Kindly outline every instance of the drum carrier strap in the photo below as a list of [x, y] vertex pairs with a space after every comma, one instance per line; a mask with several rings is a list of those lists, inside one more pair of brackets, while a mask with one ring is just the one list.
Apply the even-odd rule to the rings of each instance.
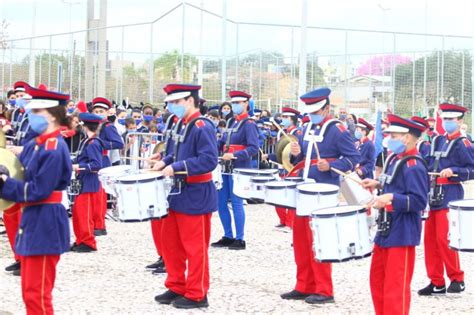
[[[391, 154], [387, 159], [382, 174], [378, 177], [382, 187], [386, 184], [391, 184], [393, 180], [398, 174], [401, 170], [404, 165], [410, 160], [415, 159], [421, 162], [427, 170], [427, 164], [425, 160], [421, 157], [417, 155], [412, 155], [406, 156], [399, 160], [395, 162], [394, 170], [390, 176], [386, 173], [391, 162], [396, 158], [397, 154]], [[381, 236], [385, 237], [390, 234], [392, 218], [392, 214], [384, 208], [379, 209], [379, 214], [376, 220], [377, 226], [377, 230]]]
[[[225, 146], [223, 153], [225, 153], [229, 152], [230, 146], [231, 137], [233, 133], [238, 132], [238, 131], [245, 122], [249, 120], [252, 120], [252, 118], [248, 117], [242, 120], [237, 124], [235, 128], [230, 128], [234, 123], [236, 118], [232, 118], [228, 120], [226, 126], [226, 130], [227, 136]], [[224, 166], [224, 173], [231, 173], [233, 172], [234, 164], [233, 166], [234, 162], [233, 160], [230, 160], [226, 161], [222, 161], [222, 162]]]

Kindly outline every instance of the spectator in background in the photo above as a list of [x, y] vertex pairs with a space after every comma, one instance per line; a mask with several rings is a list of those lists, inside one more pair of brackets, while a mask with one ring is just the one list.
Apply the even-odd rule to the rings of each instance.
[[341, 122], [346, 123], [347, 117], [347, 112], [345, 108], [341, 108], [340, 107], [339, 112], [338, 118]]
[[461, 135], [466, 137], [472, 144], [473, 141], [472, 136], [466, 131], [468, 131], [468, 127], [467, 124], [462, 124], [460, 128]]
[[223, 102], [220, 107], [219, 110], [220, 117], [226, 121], [227, 121], [231, 118], [233, 118], [233, 114], [232, 110], [231, 103], [227, 102]]
[[271, 117], [271, 112], [268, 110], [262, 110], [261, 117], [262, 118], [266, 117], [269, 118]]
[[9, 119], [7, 117], [7, 107], [3, 100], [0, 100], [0, 127], [4, 132], [8, 132], [11, 128]]
[[16, 103], [16, 95], [14, 90], [9, 90], [7, 93], [7, 102], [9, 102], [5, 105], [7, 105], [7, 109], [13, 109], [15, 107]]
[[79, 113], [74, 113], [68, 116], [67, 115], [68, 130], [64, 130], [61, 132], [68, 147], [71, 153], [77, 152], [80, 143], [85, 137], [85, 135], [80, 124]]
[[224, 120], [220, 120], [217, 127], [217, 138], [218, 140], [221, 139], [224, 133], [226, 126], [226, 121]]
[[75, 103], [72, 99], [67, 102], [66, 107], [67, 115], [71, 115], [75, 110]]
[[353, 139], [354, 137], [355, 139], [355, 131], [356, 127], [357, 119], [356, 115], [352, 114], [349, 114], [347, 117], [346, 121], [346, 125]]

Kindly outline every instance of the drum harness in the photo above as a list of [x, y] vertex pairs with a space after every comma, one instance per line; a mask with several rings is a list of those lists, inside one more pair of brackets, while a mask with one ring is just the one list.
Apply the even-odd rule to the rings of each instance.
[[[30, 128], [28, 115], [26, 113], [22, 116], [22, 120], [19, 122], [17, 122], [17, 128], [18, 126], [14, 140], [15, 144], [19, 146], [21, 145], [21, 142], [22, 140], [26, 135]], [[26, 125], [26, 129], [24, 130], [22, 130], [25, 123]]]
[[[444, 196], [443, 185], [437, 183], [438, 175], [431, 175], [430, 178], [429, 204], [432, 207], [438, 207], [443, 204]], [[457, 138], [452, 141], [450, 141], [446, 151], [435, 151], [437, 143], [439, 136], [436, 136], [433, 140], [433, 144], [431, 148], [430, 157], [434, 157], [435, 159], [433, 167], [433, 172], [438, 172], [438, 170], [441, 158], [447, 158], [455, 144], [459, 141], [466, 139], [466, 137], [461, 137]]]
[[[71, 179], [71, 183], [69, 187], [67, 188], [68, 194], [73, 195], [79, 195], [82, 190], [83, 185], [82, 180], [78, 178], [73, 178], [75, 179]], [[82, 153], [85, 148], [87, 143], [88, 144], [93, 140], [97, 140], [101, 145], [103, 148], [103, 142], [98, 136], [96, 137], [83, 139], [80, 144], [77, 152], [76, 159]]]
[[[170, 135], [174, 142], [173, 159], [174, 162], [178, 161], [179, 148], [186, 138], [191, 129], [195, 124], [199, 120], [203, 121], [207, 121], [210, 125], [214, 126], [213, 122], [208, 118], [200, 116], [200, 117], [195, 118], [188, 123], [185, 128], [183, 134], [179, 134], [182, 129], [183, 119], [179, 120], [175, 127]], [[179, 190], [175, 193], [169, 193], [169, 195], [176, 195], [180, 194], [182, 190], [186, 185], [186, 176], [175, 175], [173, 179], [173, 187]]]
[[[249, 117], [247, 117], [240, 121], [239, 122], [235, 128], [230, 128], [235, 121], [235, 118], [232, 118], [227, 121], [225, 134], [227, 132], [227, 136], [224, 151], [223, 153], [228, 153], [230, 146], [231, 137], [233, 133], [238, 131], [243, 124], [247, 121], [253, 119]], [[234, 161], [232, 160], [228, 160], [226, 161], [222, 160], [223, 166], [223, 173], [227, 174], [231, 174], [233, 172], [234, 166]]]
[[[395, 162], [394, 170], [391, 175], [387, 175], [388, 168], [391, 163], [397, 156], [396, 154], [391, 154], [387, 159], [382, 173], [379, 177], [379, 182], [381, 183], [382, 189], [387, 184], [391, 184], [393, 180], [398, 174], [402, 168], [403, 165], [410, 160], [414, 159], [419, 160], [427, 169], [427, 165], [425, 161], [422, 157], [416, 155], [412, 155], [406, 156], [399, 160]], [[392, 217], [391, 213], [382, 208], [383, 209], [379, 209], [379, 214], [376, 220], [377, 228], [377, 232], [379, 232], [381, 236], [385, 237], [390, 234]]]

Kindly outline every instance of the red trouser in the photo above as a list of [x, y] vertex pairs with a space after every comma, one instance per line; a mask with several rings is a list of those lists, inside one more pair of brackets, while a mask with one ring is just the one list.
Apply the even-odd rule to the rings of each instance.
[[428, 277], [435, 286], [445, 286], [444, 273], [444, 267], [449, 279], [452, 281], [464, 281], [464, 272], [461, 270], [458, 252], [449, 248], [448, 243], [448, 239], [449, 223], [447, 215], [448, 215], [448, 209], [430, 211], [427, 219], [425, 222], [424, 245], [425, 255], [425, 263]]
[[310, 218], [306, 216], [294, 216], [293, 233], [293, 247], [296, 266], [297, 264], [297, 282], [295, 288], [296, 291], [307, 294], [316, 294], [333, 297], [333, 287], [331, 273], [332, 269], [330, 263], [321, 263], [315, 260], [313, 252], [313, 235], [310, 226]]
[[370, 283], [371, 293], [375, 311], [377, 315], [403, 314], [401, 315], [409, 314], [410, 302], [410, 289], [415, 263], [415, 247], [413, 246], [384, 248], [374, 245], [370, 271]]
[[3, 219], [8, 239], [16, 261], [20, 261], [20, 257], [15, 253], [14, 247], [16, 235], [19, 229], [21, 218], [21, 208], [20, 204], [16, 203], [14, 205], [7, 209], [3, 212]]
[[279, 207], [275, 206], [275, 209], [280, 221], [280, 224], [285, 225], [286, 225], [286, 219], [287, 209], [283, 207]]
[[[209, 288], [209, 267], [208, 250], [210, 238], [211, 214], [195, 215], [190, 215], [179, 213], [169, 209], [168, 217], [163, 221], [162, 232], [162, 237], [163, 257], [167, 271], [167, 278], [164, 285], [170, 290], [187, 298], [196, 301], [200, 301], [206, 296]], [[188, 269], [186, 278], [186, 261]]]
[[162, 251], [163, 253], [162, 246], [162, 232], [163, 222], [164, 218], [157, 220], [153, 219], [149, 222], [151, 222], [151, 228], [153, 239], [158, 255], [158, 256], [162, 257]]
[[100, 192], [96, 192], [92, 193], [82, 193], [76, 196], [72, 211], [72, 220], [74, 233], [76, 237], [75, 245], [84, 244], [92, 248], [97, 249], [97, 246], [94, 234], [94, 223], [93, 216], [98, 206], [94, 201], [99, 197], [94, 196], [98, 194], [100, 198]]
[[43, 255], [41, 256], [21, 256], [21, 276], [22, 296], [26, 307], [27, 315], [46, 314], [53, 314], [52, 295], [56, 273], [56, 266], [60, 258], [60, 255]]
[[107, 195], [105, 191], [102, 186], [101, 184], [99, 190], [94, 196], [94, 203], [98, 206], [93, 208], [95, 208], [94, 214], [93, 212], [94, 229], [106, 229], [105, 224], [105, 217], [107, 210]]

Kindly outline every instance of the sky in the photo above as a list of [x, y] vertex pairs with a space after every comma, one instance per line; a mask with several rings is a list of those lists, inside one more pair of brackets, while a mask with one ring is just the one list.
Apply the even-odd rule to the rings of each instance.
[[[448, 2], [439, 0], [308, 0], [308, 26], [424, 33], [471, 36], [474, 32], [474, 0], [452, 0]], [[239, 45], [236, 45], [236, 25], [227, 23], [227, 54], [257, 49], [278, 50], [288, 56], [300, 50], [300, 28], [293, 29], [293, 38], [291, 28], [281, 28], [240, 25], [239, 30]], [[291, 24], [300, 25], [302, 13], [301, 0], [226, 0], [228, 19], [244, 22]], [[36, 11], [35, 36], [86, 29], [86, 0], [36, 0]], [[182, 2], [174, 0], [108, 0], [107, 22], [108, 26], [150, 22]], [[205, 14], [202, 41], [200, 41], [200, 15], [197, 10], [187, 7], [185, 11], [185, 52], [218, 55], [222, 53], [222, 24], [221, 19]], [[0, 0], [0, 17], [9, 23], [8, 33], [10, 39], [32, 36], [33, 0]], [[153, 25], [153, 53], [174, 49], [181, 49], [181, 37], [182, 9], [177, 10]], [[361, 54], [394, 51], [392, 35], [350, 32], [347, 41], [349, 54]], [[344, 31], [308, 30], [307, 51], [315, 51], [319, 54], [343, 54], [345, 50], [345, 35]], [[150, 54], [150, 25], [126, 27], [124, 37], [125, 59], [131, 59]], [[396, 39], [395, 50], [406, 51], [440, 48], [442, 44], [441, 38], [431, 38], [425, 41], [424, 37], [400, 35]], [[224, 0], [191, 0], [187, 2], [218, 14], [222, 13]], [[108, 35], [112, 59], [121, 51], [121, 28], [108, 30]], [[474, 42], [469, 39], [457, 39], [445, 38], [445, 48], [465, 49], [474, 46]], [[68, 45], [69, 36], [58, 36], [53, 39], [54, 48], [62, 49]], [[35, 41], [36, 47], [47, 49], [49, 45], [49, 39]], [[79, 47], [84, 44], [84, 34], [74, 35]], [[28, 47], [29, 41], [16, 42], [16, 47]]]

